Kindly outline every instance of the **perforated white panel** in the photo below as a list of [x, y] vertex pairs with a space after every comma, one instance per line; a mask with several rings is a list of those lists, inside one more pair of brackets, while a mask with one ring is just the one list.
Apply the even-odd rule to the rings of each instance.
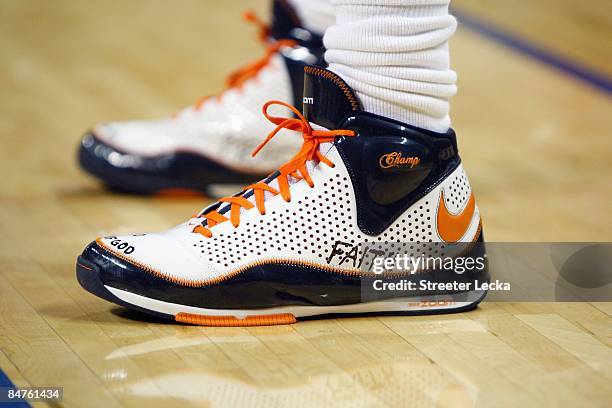
[[436, 242], [440, 240], [436, 231], [436, 211], [442, 187], [449, 198], [464, 205], [468, 200], [461, 195], [470, 190], [465, 173], [461, 166], [437, 188], [413, 205], [385, 231], [377, 236], [366, 235], [358, 227], [354, 193], [348, 172], [334, 147], [328, 155], [336, 165], [332, 170], [322, 163], [312, 172], [316, 187], [312, 190], [302, 181], [292, 187], [292, 202], [286, 203], [279, 196], [267, 201], [265, 215], [260, 215], [256, 208], [245, 212], [239, 228], [235, 228], [229, 223], [224, 223], [211, 229], [213, 233], [212, 239], [201, 236], [192, 245], [208, 263], [220, 269], [231, 269], [264, 259], [291, 259], [328, 265], [347, 267], [336, 262], [327, 263], [333, 245], [338, 241], [352, 245], [370, 242]]
[[[343, 250], [349, 251], [362, 243], [376, 243], [389, 242], [408, 243], [411, 250], [418, 251], [417, 243], [441, 242], [437, 232], [436, 215], [442, 189], [449, 202], [449, 210], [460, 202], [465, 206], [470, 189], [465, 173], [461, 165], [438, 186], [404, 212], [392, 225], [379, 235], [371, 236], [364, 234], [357, 225], [357, 210], [353, 187], [346, 168], [334, 146], [325, 155], [335, 163], [334, 169], [322, 164], [315, 167], [310, 174], [316, 187], [311, 188], [302, 180], [291, 186], [291, 202], [285, 202], [280, 195], [269, 198], [265, 203], [266, 213], [262, 216], [256, 208], [242, 212], [239, 226], [235, 227], [228, 221], [210, 228], [213, 235], [210, 239], [192, 231], [202, 219], [194, 219], [165, 233], [128, 239], [137, 243], [135, 251], [130, 256], [138, 262], [157, 268], [163, 268], [164, 273], [181, 280], [200, 280], [218, 278], [251, 264], [269, 260], [281, 260], [352, 269], [353, 265], [342, 261], [342, 257], [330, 257], [334, 246], [340, 241]], [[477, 207], [471, 223], [462, 241], [472, 241], [478, 229], [480, 216]], [[163, 235], [163, 239], [154, 238]], [[163, 244], [170, 241], [172, 245]]]
[[458, 213], [465, 205], [470, 196], [471, 188], [465, 171], [461, 166], [461, 171], [456, 173], [450, 180], [450, 185], [445, 190], [445, 201], [447, 209], [452, 213]]

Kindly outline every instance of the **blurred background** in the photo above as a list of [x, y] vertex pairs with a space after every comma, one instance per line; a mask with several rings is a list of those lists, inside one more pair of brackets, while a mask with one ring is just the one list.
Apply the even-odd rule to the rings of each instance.
[[[604, 406], [611, 398], [610, 303], [485, 303], [476, 311], [459, 315], [341, 319], [305, 322], [296, 325], [254, 328], [208, 328], [167, 324], [114, 306], [80, 289], [74, 275], [74, 259], [95, 236], [162, 230], [180, 223], [210, 202], [207, 198], [170, 199], [113, 194], [77, 168], [76, 148], [83, 133], [99, 122], [168, 116], [200, 98], [223, 90], [226, 74], [263, 54], [255, 29], [240, 17], [245, 9], [253, 9], [266, 20], [268, 1], [0, 0], [0, 370], [18, 386], [65, 386], [65, 406], [218, 406], [256, 404], [281, 407], [291, 401], [321, 407], [321, 401], [418, 406], [505, 406], [539, 404], [578, 406], [586, 401]], [[612, 241], [612, 8], [609, 0], [452, 0], [461, 25], [451, 43], [452, 65], [459, 75], [459, 93], [452, 101], [453, 126], [458, 132], [460, 149], [482, 213], [487, 241]]]
[[[0, 4], [0, 142], [2, 214], [10, 220], [35, 218], [40, 211], [50, 232], [56, 232], [77, 219], [87, 225], [74, 252], [95, 233], [160, 229], [177, 223], [206, 204], [205, 200], [164, 201], [110, 194], [76, 167], [75, 152], [79, 137], [96, 122], [167, 116], [205, 95], [223, 90], [225, 74], [262, 54], [254, 28], [240, 19], [244, 9], [253, 9], [264, 19], [268, 17], [266, 0], [224, 2], [197, 0], [162, 2], [141, 0], [96, 2], [3, 0]], [[612, 76], [612, 9], [608, 0], [542, 0], [511, 2], [500, 0], [456, 0], [452, 5], [460, 20], [460, 29], [451, 43], [452, 63], [459, 76], [459, 93], [452, 101], [453, 126], [458, 132], [462, 154], [482, 210], [489, 240], [610, 240], [612, 236], [611, 130], [612, 126], [611, 80]], [[604, 81], [599, 85], [562, 70], [521, 48], [526, 46], [551, 55]]]

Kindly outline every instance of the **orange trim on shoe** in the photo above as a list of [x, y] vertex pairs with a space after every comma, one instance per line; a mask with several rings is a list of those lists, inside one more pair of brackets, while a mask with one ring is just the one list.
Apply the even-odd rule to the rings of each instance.
[[463, 237], [472, 221], [475, 210], [475, 199], [473, 193], [471, 193], [466, 205], [464, 207], [458, 214], [451, 214], [447, 209], [444, 196], [444, 192], [442, 189], [440, 196], [437, 214], [437, 228], [439, 236], [446, 242], [457, 242]]
[[308, 74], [320, 76], [330, 80], [340, 88], [348, 99], [351, 105], [353, 110], [359, 110], [359, 104], [355, 96], [348, 86], [344, 82], [340, 77], [336, 75], [332, 72], [315, 66], [306, 66], [303, 71]]
[[178, 313], [175, 317], [175, 321], [179, 322], [197, 325], [219, 327], [237, 327], [262, 326], [292, 324], [297, 322], [296, 317], [290, 313], [263, 315], [248, 316], [242, 319], [232, 316], [216, 316], [202, 315], [187, 313]]
[[[156, 277], [178, 285], [190, 287], [201, 287], [213, 285], [221, 283], [238, 275], [253, 267], [277, 264], [284, 264], [294, 266], [311, 267], [320, 269], [326, 272], [331, 273], [354, 277], [372, 277], [374, 273], [370, 273], [357, 269], [345, 269], [312, 262], [282, 258], [271, 258], [249, 263], [227, 273], [223, 275], [211, 279], [197, 280], [187, 280], [171, 276], [151, 266], [135, 260], [122, 253], [117, 252], [102, 241], [101, 236], [94, 241], [101, 247], [122, 260], [131, 264]], [[413, 274], [409, 272], [407, 273], [387, 273], [386, 276], [394, 278], [399, 277], [409, 276]], [[482, 222], [480, 222], [471, 243], [476, 243], [482, 228]], [[424, 273], [429, 272], [426, 270], [421, 270], [416, 273]], [[466, 251], [472, 247], [468, 247]]]
[[180, 282], [172, 280], [171, 277], [168, 277], [154, 268], [150, 266], [143, 263], [137, 261], [121, 253], [117, 252], [102, 241], [103, 237], [98, 237], [95, 241], [100, 247], [110, 252], [117, 257], [121, 259], [158, 277], [165, 279], [174, 283], [180, 283]]
[[216, 278], [201, 280], [187, 280], [167, 275], [166, 273], [160, 271], [153, 267], [135, 260], [122, 253], [117, 252], [102, 241], [102, 238], [97, 238], [95, 242], [101, 247], [121, 259], [159, 278], [175, 284], [191, 287], [199, 287], [208, 286], [221, 283], [242, 273], [252, 267], [261, 266], [271, 264], [283, 264], [299, 266], [307, 266], [321, 269], [327, 272], [341, 274], [348, 276], [372, 276], [372, 274], [365, 273], [358, 269], [345, 269], [328, 266], [311, 262], [278, 258], [264, 259], [266, 260], [252, 262]]

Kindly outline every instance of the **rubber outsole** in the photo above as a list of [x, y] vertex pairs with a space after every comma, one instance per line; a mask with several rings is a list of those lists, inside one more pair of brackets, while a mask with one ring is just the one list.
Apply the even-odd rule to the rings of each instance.
[[127, 302], [116, 296], [106, 288], [100, 277], [99, 268], [79, 255], [76, 266], [76, 273], [79, 284], [87, 291], [103, 299], [123, 307], [150, 315], [186, 324], [217, 327], [237, 327], [278, 325], [291, 324], [301, 321], [316, 320], [321, 319], [378, 316], [412, 316], [446, 314], [466, 312], [475, 309], [484, 298], [486, 294], [470, 304], [454, 308], [448, 308], [406, 311], [383, 311], [359, 313], [331, 313], [302, 317], [297, 317], [290, 313], [285, 313], [262, 315], [249, 315], [244, 318], [238, 318], [234, 316], [216, 316], [187, 313], [180, 313], [173, 315], [159, 312], [141, 307]]

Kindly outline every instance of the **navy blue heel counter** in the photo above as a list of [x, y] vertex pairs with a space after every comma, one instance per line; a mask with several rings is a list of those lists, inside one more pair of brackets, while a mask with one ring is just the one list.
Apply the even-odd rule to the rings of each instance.
[[408, 124], [363, 111], [357, 96], [344, 80], [333, 72], [317, 66], [309, 66], [304, 69], [305, 74], [303, 106], [303, 113], [309, 121], [329, 129], [346, 129], [355, 131], [356, 137], [340, 137], [335, 144], [349, 173], [356, 196], [358, 225], [362, 232], [369, 235], [378, 235], [391, 225], [399, 215], [434, 188], [460, 164], [455, 132], [451, 129], [444, 133], [438, 133], [415, 127]]
[[357, 111], [344, 119], [339, 128], [354, 130], [357, 136], [349, 138], [339, 138], [336, 145], [350, 175], [357, 201], [358, 225], [363, 232], [370, 235], [378, 235], [391, 225], [404, 211], [429, 192], [458, 167], [460, 163], [455, 132], [451, 129], [445, 133], [435, 133], [362, 111]]

